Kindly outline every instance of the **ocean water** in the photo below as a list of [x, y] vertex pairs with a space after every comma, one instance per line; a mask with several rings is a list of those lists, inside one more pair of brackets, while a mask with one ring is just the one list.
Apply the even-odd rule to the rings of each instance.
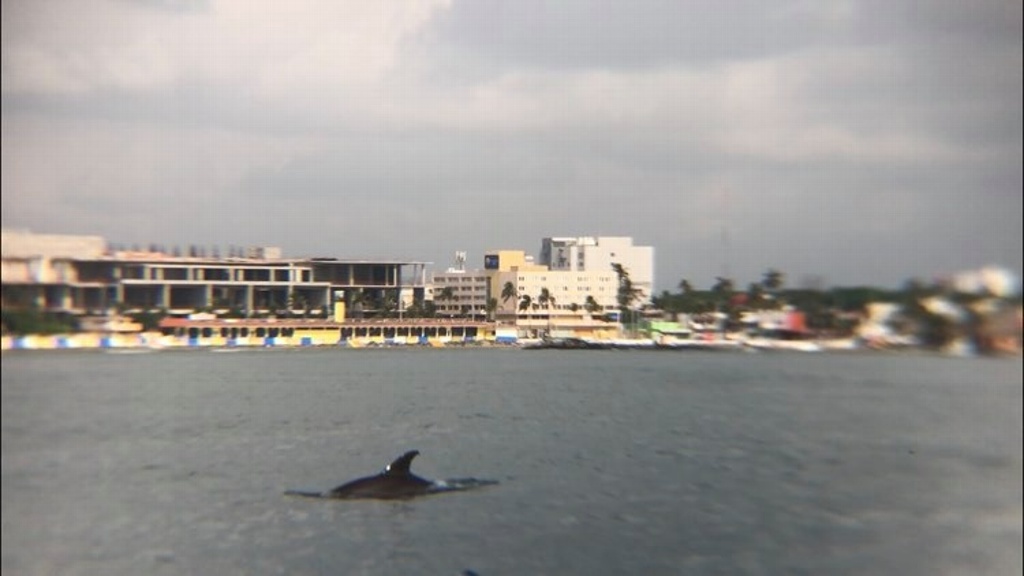
[[[1022, 365], [1019, 359], [955, 359], [925, 355], [378, 349], [216, 351], [202, 350], [125, 354], [68, 351], [7, 353], [2, 360], [2, 572], [6, 574], [767, 574], [1021, 574], [1022, 564]], [[325, 489], [378, 471], [409, 448], [422, 451], [412, 470], [423, 477], [497, 479], [493, 487], [399, 502], [312, 500], [283, 496], [285, 489]]]

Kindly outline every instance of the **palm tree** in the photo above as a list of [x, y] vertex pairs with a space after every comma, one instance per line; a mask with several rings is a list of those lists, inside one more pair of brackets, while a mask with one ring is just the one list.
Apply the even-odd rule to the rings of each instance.
[[693, 292], [693, 288], [691, 283], [686, 279], [682, 279], [678, 285], [683, 295], [689, 295]]
[[762, 284], [754, 282], [749, 284], [747, 291], [747, 304], [752, 309], [759, 309], [764, 307], [765, 301], [765, 292]]
[[734, 285], [733, 280], [723, 277], [716, 277], [716, 281], [711, 290], [720, 296], [724, 296], [728, 297], [734, 290]]
[[585, 302], [584, 307], [587, 311], [589, 313], [592, 315], [596, 313], [601, 310], [601, 306], [595, 299], [592, 295], [588, 295]]
[[381, 297], [379, 308], [380, 308], [380, 315], [385, 318], [389, 318], [393, 316], [398, 306], [395, 294], [391, 291], [386, 291]]
[[453, 288], [450, 286], [445, 286], [441, 291], [435, 299], [449, 303], [455, 299]]
[[533, 304], [532, 299], [529, 295], [523, 295], [519, 303], [518, 309], [521, 311], [527, 311], [527, 313]]
[[550, 333], [551, 325], [551, 308], [555, 302], [555, 298], [550, 293], [549, 288], [543, 287], [538, 298], [538, 305], [547, 309], [548, 326], [548, 330]]
[[778, 297], [778, 293], [784, 282], [784, 275], [779, 271], [772, 268], [765, 272], [761, 283], [767, 294], [767, 299], [775, 300], [773, 303], [775, 308], [781, 307], [783, 303]]
[[617, 301], [620, 311], [620, 322], [625, 323], [627, 314], [632, 311], [631, 304], [639, 298], [640, 290], [634, 287], [628, 272], [622, 264], [616, 263], [612, 263], [612, 268], [618, 278], [618, 284]]
[[[731, 312], [730, 301], [731, 296], [734, 291], [734, 285], [733, 280], [723, 277], [717, 277], [715, 285], [712, 287], [712, 291], [716, 296], [715, 300], [717, 310], [726, 312], [726, 318], [728, 318]], [[724, 331], [727, 327], [728, 322], [725, 322], [722, 327]]]
[[526, 311], [527, 315], [527, 319], [531, 319], [529, 312], [534, 304], [532, 298], [528, 295], [523, 295], [519, 303], [518, 307], [520, 312]]
[[289, 295], [288, 310], [290, 316], [294, 310], [299, 309], [303, 309], [307, 307], [306, 300], [299, 292], [293, 292]]
[[541, 306], [544, 307], [551, 303], [553, 299], [548, 288], [544, 287], [541, 291], [537, 299], [537, 303]]
[[507, 281], [504, 285], [501, 294], [502, 301], [505, 302], [516, 297], [517, 293], [515, 285], [511, 281]]
[[766, 271], [763, 276], [762, 284], [768, 291], [773, 292], [781, 288], [784, 282], [784, 276], [782, 272], [772, 268]]
[[507, 281], [504, 285], [501, 294], [501, 298], [503, 303], [507, 303], [511, 298], [514, 302], [518, 295], [515, 285], [511, 281]]

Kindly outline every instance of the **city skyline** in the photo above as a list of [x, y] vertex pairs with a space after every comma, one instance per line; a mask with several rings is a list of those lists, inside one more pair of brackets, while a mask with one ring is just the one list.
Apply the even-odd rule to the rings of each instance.
[[56, 234], [94, 234], [122, 244], [276, 245], [288, 256], [388, 257], [429, 261], [442, 271], [458, 249], [470, 252], [469, 267], [480, 267], [486, 250], [515, 247], [536, 255], [547, 236], [628, 236], [655, 249], [656, 290], [673, 289], [682, 277], [701, 287], [727, 275], [743, 287], [770, 267], [785, 272], [790, 286], [817, 279], [830, 286], [857, 283], [890, 286], [995, 265], [1022, 273], [1021, 5], [1003, 2], [720, 3], [506, 2], [331, 3], [95, 2], [3, 2], [2, 226]]

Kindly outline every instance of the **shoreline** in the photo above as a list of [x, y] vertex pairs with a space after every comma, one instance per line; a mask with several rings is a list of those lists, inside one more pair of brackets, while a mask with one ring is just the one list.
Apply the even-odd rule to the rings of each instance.
[[278, 337], [274, 338], [199, 339], [163, 334], [157, 332], [119, 333], [84, 332], [71, 334], [4, 336], [0, 340], [0, 350], [4, 353], [65, 350], [102, 351], [117, 353], [138, 353], [181, 350], [233, 351], [323, 349], [505, 349], [531, 351], [554, 350], [558, 351], [593, 350], [633, 351], [742, 353], [749, 354], [800, 353], [804, 354], [829, 353], [933, 354], [944, 357], [965, 357], [1020, 358], [1020, 354], [985, 354], [955, 350], [934, 350], [918, 346], [884, 347], [869, 346], [846, 339], [831, 342], [813, 340], [795, 341], [755, 339], [722, 341], [717, 343], [694, 341], [663, 343], [647, 338], [624, 340], [587, 340], [585, 347], [577, 342], [544, 341], [537, 339], [523, 339], [512, 342], [493, 338], [475, 338], [461, 339], [449, 337], [418, 339], [355, 338], [338, 341], [314, 341], [307, 338]]

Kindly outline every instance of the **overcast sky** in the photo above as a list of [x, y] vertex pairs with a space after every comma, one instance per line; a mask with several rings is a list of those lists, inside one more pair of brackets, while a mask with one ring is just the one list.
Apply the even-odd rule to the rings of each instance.
[[655, 247], [657, 289], [673, 289], [682, 277], [703, 288], [725, 274], [744, 286], [772, 266], [784, 272], [791, 286], [814, 280], [826, 285], [871, 284], [896, 287], [909, 277], [930, 278], [991, 264], [1022, 270], [1022, 17], [1020, 0], [836, 1], [481, 1], [223, 2], [215, 0], [63, 1], [2, 1], [2, 224], [47, 233], [97, 234], [119, 243], [278, 245], [290, 256], [387, 257], [433, 261], [442, 270], [459, 249], [479, 268], [485, 249], [520, 248], [536, 254], [544, 236], [621, 235]]

